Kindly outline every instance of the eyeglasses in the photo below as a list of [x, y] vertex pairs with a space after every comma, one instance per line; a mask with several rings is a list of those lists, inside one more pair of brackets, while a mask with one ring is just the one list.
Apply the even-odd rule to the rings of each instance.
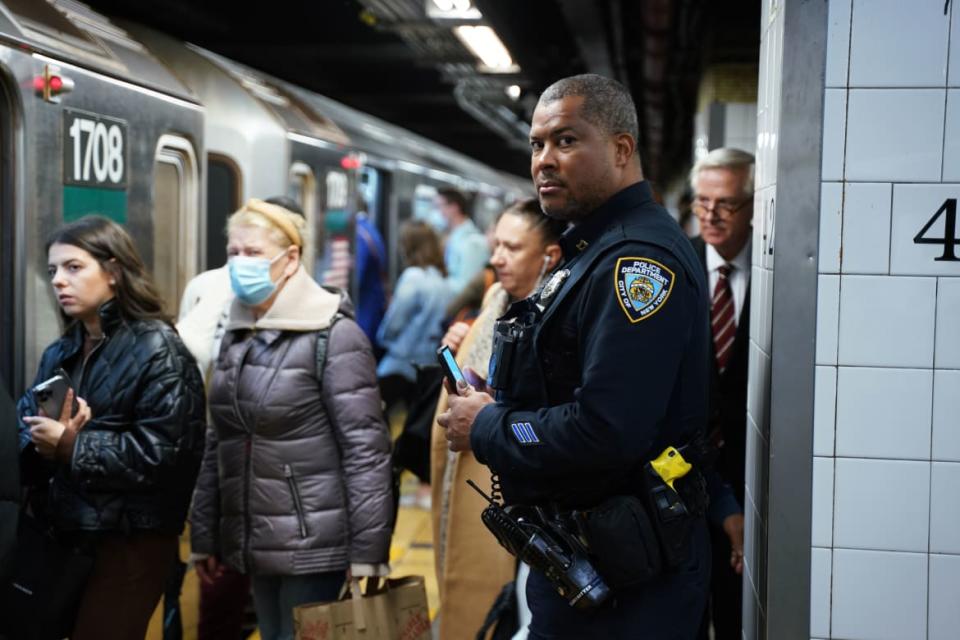
[[715, 200], [711, 207], [708, 199], [699, 199], [695, 200], [692, 206], [693, 211], [699, 218], [705, 218], [712, 213], [722, 220], [727, 220], [731, 218], [746, 205], [752, 202], [752, 197], [748, 197], [738, 202], [723, 200]]

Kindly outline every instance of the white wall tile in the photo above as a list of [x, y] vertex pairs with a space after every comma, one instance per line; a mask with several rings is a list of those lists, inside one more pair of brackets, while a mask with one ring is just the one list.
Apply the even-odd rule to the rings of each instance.
[[[846, 180], [861, 181], [922, 181], [940, 182], [943, 139], [943, 121], [945, 105], [945, 90], [851, 89], [849, 93], [845, 174]], [[824, 171], [823, 179], [834, 179]], [[827, 131], [827, 116], [825, 112], [824, 131]]]
[[818, 280], [816, 346], [816, 365], [836, 365], [838, 354], [838, 329], [840, 306], [840, 277], [832, 275], [819, 275]]
[[939, 368], [947, 368], [960, 369], [960, 278], [939, 278], [937, 288], [937, 313], [935, 359], [935, 366]]
[[833, 525], [834, 471], [834, 458], [820, 457], [815, 457], [813, 466], [811, 544], [820, 547], [831, 547], [833, 543], [832, 529]]
[[[945, 131], [943, 167], [943, 181], [960, 181], [960, 90], [948, 90], [945, 123]], [[956, 35], [960, 39], [960, 32]], [[960, 10], [955, 13], [960, 14]]]
[[951, 6], [951, 32], [949, 62], [949, 75], [948, 82], [949, 86], [955, 87], [960, 86], [960, 11], [957, 11], [955, 6]]
[[850, 51], [850, 28], [852, 0], [830, 0], [828, 8], [828, 20], [826, 70], [826, 87], [843, 87], [847, 86], [847, 80]]
[[928, 547], [929, 515], [930, 463], [893, 460], [868, 460], [837, 458], [835, 469], [835, 504], [833, 545], [839, 548], [869, 549], [926, 552]]
[[811, 553], [811, 585], [810, 608], [811, 612], [810, 633], [827, 638], [830, 634], [830, 594], [832, 565], [831, 550], [822, 548], [812, 548]]
[[877, 274], [886, 274], [889, 269], [890, 226], [892, 191], [892, 185], [887, 183], [846, 183], [843, 201], [842, 247], [842, 273]]
[[926, 637], [927, 610], [927, 555], [836, 549], [833, 554], [832, 615], [831, 627], [832, 637], [853, 640], [916, 640]]
[[824, 183], [821, 186], [818, 269], [819, 273], [839, 273], [840, 269], [841, 239], [841, 224], [843, 212], [843, 184], [838, 182]]
[[957, 600], [960, 593], [960, 556], [952, 555], [939, 555], [931, 554], [929, 558], [929, 633], [928, 640], [956, 640], [960, 626], [960, 606], [957, 606]]
[[839, 367], [837, 390], [836, 456], [852, 457], [929, 460], [932, 422], [933, 371], [929, 369], [911, 369], [848, 367]]
[[847, 365], [928, 368], [933, 365], [934, 313], [936, 280], [932, 278], [915, 278], [880, 276], [841, 276], [838, 364]]
[[837, 385], [837, 368], [832, 366], [817, 366], [815, 377], [814, 416], [814, 437], [813, 452], [815, 456], [834, 456], [834, 449]]
[[930, 552], [960, 554], [960, 498], [960, 463], [936, 462], [932, 464], [931, 481]]
[[822, 163], [822, 171], [821, 178], [825, 181], [835, 181], [842, 180], [844, 175], [844, 158], [847, 111], [847, 89], [826, 89], [824, 100]]
[[[960, 184], [919, 185], [915, 184], [895, 184], [893, 198], [890, 273], [894, 275], [933, 275], [960, 276], [960, 263], [953, 261], [937, 261], [944, 253], [944, 246], [940, 244], [915, 244], [914, 239], [930, 220], [934, 218], [947, 199], [960, 197]], [[924, 238], [944, 238], [946, 214], [941, 211], [935, 222], [924, 234]], [[955, 253], [960, 258], [960, 246]]]
[[943, 2], [905, 2], [901, 0], [854, 0], [852, 19], [850, 66], [850, 86], [915, 87], [944, 86], [946, 77], [949, 18], [943, 13]]
[[935, 370], [934, 376], [933, 426], [932, 431], [932, 459], [937, 460], [960, 461], [960, 371], [954, 370]]

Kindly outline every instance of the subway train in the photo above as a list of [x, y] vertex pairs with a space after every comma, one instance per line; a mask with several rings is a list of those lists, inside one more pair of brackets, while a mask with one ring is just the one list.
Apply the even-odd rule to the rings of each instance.
[[74, 0], [4, 0], [0, 7], [0, 317], [0, 375], [15, 398], [29, 381], [42, 351], [59, 333], [55, 301], [47, 280], [44, 238], [59, 225], [96, 212], [122, 223], [130, 231], [171, 312], [175, 311], [186, 282], [195, 274], [225, 263], [225, 221], [247, 198], [286, 194], [303, 205], [309, 230], [304, 262], [318, 280], [357, 291], [351, 268], [355, 217], [363, 202], [386, 240], [390, 278], [395, 280], [399, 266], [396, 240], [399, 225], [409, 218], [435, 218], [434, 197], [438, 188], [455, 187], [469, 194], [477, 222], [484, 226], [508, 203], [533, 191], [526, 180], [502, 173], [419, 136], [294, 85], [266, 75], [205, 50], [133, 24], [114, 22]]

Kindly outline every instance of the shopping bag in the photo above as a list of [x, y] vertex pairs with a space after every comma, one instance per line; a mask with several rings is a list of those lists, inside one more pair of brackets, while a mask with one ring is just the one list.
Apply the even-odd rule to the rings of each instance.
[[382, 583], [375, 579], [367, 580], [366, 590], [361, 591], [358, 581], [352, 581], [349, 591], [333, 602], [300, 605], [294, 608], [294, 625], [296, 640], [430, 640], [431, 634], [424, 579], [420, 575], [394, 579], [389, 579]]

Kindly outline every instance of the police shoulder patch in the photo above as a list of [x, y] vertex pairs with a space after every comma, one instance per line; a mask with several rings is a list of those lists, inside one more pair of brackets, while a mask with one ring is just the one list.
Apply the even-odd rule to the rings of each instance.
[[675, 279], [675, 273], [658, 261], [644, 257], [620, 257], [617, 262], [614, 271], [615, 283], [615, 292], [621, 307], [631, 323], [637, 323], [650, 317], [665, 305], [670, 295]]

